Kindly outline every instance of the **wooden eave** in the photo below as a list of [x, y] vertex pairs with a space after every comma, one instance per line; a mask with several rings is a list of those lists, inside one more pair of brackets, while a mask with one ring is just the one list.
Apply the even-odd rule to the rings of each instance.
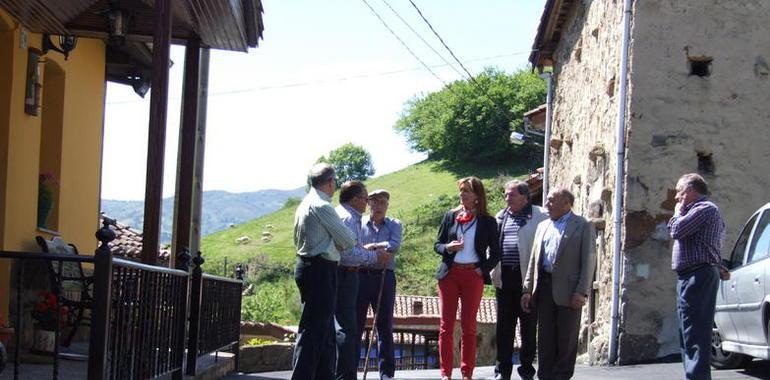
[[[108, 38], [106, 22], [102, 12], [109, 9], [111, 2], [115, 6], [127, 11], [132, 17], [128, 40], [140, 42], [150, 42], [154, 33], [154, 0], [0, 0], [0, 7], [5, 9], [22, 24], [32, 32], [60, 35], [64, 34], [103, 39]], [[262, 14], [263, 10], [261, 0], [177, 0], [172, 3], [172, 42], [181, 44], [190, 39], [200, 39], [202, 47], [225, 50], [246, 51], [250, 47], [256, 47], [264, 29]]]
[[532, 51], [529, 60], [533, 67], [552, 66], [554, 61], [553, 54], [560, 41], [564, 25], [567, 19], [568, 13], [571, 7], [575, 4], [576, 0], [547, 0], [540, 22], [535, 40], [532, 47]]

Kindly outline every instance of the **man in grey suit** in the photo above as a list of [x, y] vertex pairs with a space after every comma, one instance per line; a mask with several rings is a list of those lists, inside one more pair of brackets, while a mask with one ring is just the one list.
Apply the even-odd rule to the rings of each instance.
[[536, 303], [538, 313], [538, 378], [542, 380], [570, 379], [573, 375], [577, 351], [577, 344], [582, 308], [586, 301], [593, 279], [596, 262], [594, 249], [595, 243], [595, 235], [593, 227], [585, 218], [572, 213], [571, 209], [575, 198], [567, 189], [559, 188], [549, 194], [545, 205], [550, 219], [540, 223], [537, 229], [523, 289], [521, 305], [525, 312], [530, 310], [531, 303]]

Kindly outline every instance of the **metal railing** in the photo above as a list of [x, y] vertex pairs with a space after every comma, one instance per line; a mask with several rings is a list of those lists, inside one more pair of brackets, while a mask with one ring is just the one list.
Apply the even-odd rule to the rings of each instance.
[[[109, 227], [111, 221], [105, 220], [104, 225], [96, 234], [100, 244], [94, 256], [84, 256], [30, 252], [0, 251], [0, 259], [18, 260], [14, 265], [15, 297], [15, 314], [14, 318], [15, 338], [12, 351], [14, 379], [18, 379], [23, 366], [19, 361], [24, 323], [23, 313], [27, 311], [22, 302], [24, 286], [23, 281], [33, 281], [24, 277], [25, 263], [36, 260], [58, 265], [60, 274], [63, 263], [93, 263], [93, 298], [88, 349], [87, 378], [91, 380], [114, 379], [144, 379], [170, 376], [174, 379], [182, 379], [184, 370], [195, 375], [198, 358], [209, 353], [230, 349], [234, 351], [236, 370], [238, 365], [241, 297], [243, 286], [242, 271], [238, 271], [236, 279], [203, 274], [201, 267], [203, 263], [200, 253], [192, 261], [197, 265], [191, 273], [187, 267], [190, 256], [184, 251], [179, 254], [177, 269], [147, 265], [113, 257], [108, 244], [116, 237]], [[59, 336], [60, 316], [57, 312], [52, 372], [52, 379], [59, 379]], [[56, 310], [59, 310], [59, 287], [51, 285], [56, 297]]]
[[[408, 370], [437, 368], [438, 360], [438, 331], [431, 331], [407, 329], [400, 329], [396, 328], [393, 332], [395, 357], [395, 370]], [[359, 361], [359, 371], [363, 371], [367, 346], [370, 338], [371, 328], [366, 327], [362, 341], [362, 352]], [[377, 371], [378, 367], [378, 361], [377, 344], [374, 342], [368, 363], [368, 371]]]

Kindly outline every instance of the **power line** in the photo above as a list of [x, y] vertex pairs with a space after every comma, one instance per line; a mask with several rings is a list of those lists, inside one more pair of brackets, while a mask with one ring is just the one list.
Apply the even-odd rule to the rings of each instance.
[[423, 62], [393, 30], [389, 26], [379, 14], [366, 0], [362, 0], [364, 3], [374, 14], [383, 24], [388, 31], [402, 44], [413, 57], [417, 60], [437, 79], [444, 84], [445, 87], [448, 87], [447, 83], [439, 77], [436, 73], [432, 71], [428, 65]]
[[433, 33], [447, 50], [454, 59], [465, 72], [473, 83], [481, 89], [480, 85], [478, 83], [473, 76], [444, 41], [443, 39], [437, 32], [432, 25], [423, 14], [419, 8], [414, 2], [413, 0], [409, 0], [411, 4], [415, 9]]
[[422, 37], [420, 33], [415, 30], [388, 2], [387, 0], [382, 0], [383, 3], [404, 23], [420, 40], [444, 62], [445, 62], [447, 66], [451, 67], [456, 73], [462, 77], [464, 75], [460, 71], [451, 64], [436, 50]]
[[[235, 94], [288, 88], [312, 86], [369, 78], [394, 75], [415, 71], [424, 70], [422, 66], [374, 73], [367, 73], [343, 77], [324, 79], [313, 81], [297, 82], [246, 88], [211, 92], [207, 95], [210, 97]], [[466, 60], [466, 62], [476, 62], [514, 56], [531, 53], [531, 50], [496, 55]], [[143, 99], [137, 99], [107, 102], [108, 105], [128, 104], [133, 103], [149, 102], [148, 98]], [[429, 66], [433, 69], [449, 66], [448, 64], [437, 64]], [[180, 99], [173, 96], [169, 99]]]

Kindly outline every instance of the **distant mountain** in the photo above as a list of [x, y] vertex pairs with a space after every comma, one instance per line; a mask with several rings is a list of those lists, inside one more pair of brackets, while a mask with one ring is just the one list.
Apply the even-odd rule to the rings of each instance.
[[[305, 194], [305, 187], [292, 190], [276, 190], [272, 189], [241, 193], [232, 193], [224, 191], [203, 191], [203, 207], [202, 236], [228, 228], [232, 224], [239, 224], [273, 212], [281, 208], [289, 198], [302, 198]], [[144, 201], [125, 201], [102, 199], [101, 210], [110, 217], [141, 231], [143, 227]], [[174, 197], [163, 198], [161, 234], [161, 243], [169, 243], [171, 239]]]

